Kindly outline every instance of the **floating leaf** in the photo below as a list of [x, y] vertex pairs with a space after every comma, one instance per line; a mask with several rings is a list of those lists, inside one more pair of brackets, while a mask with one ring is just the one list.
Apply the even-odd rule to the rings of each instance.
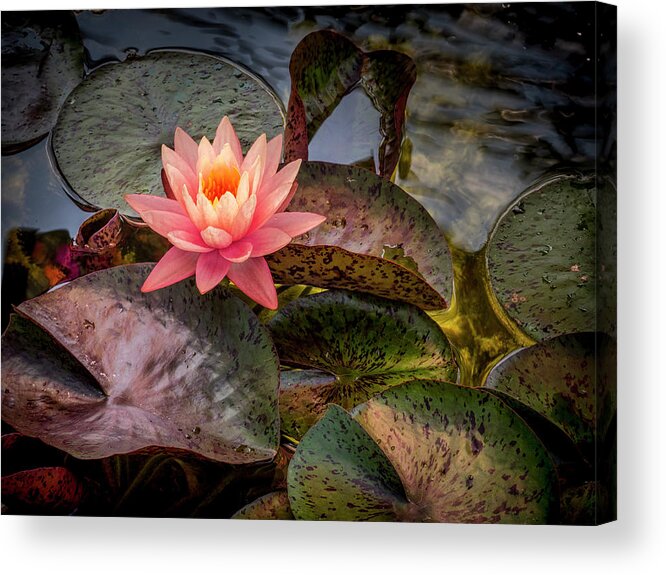
[[521, 198], [503, 217], [493, 232], [488, 251], [488, 259], [491, 282], [500, 302], [527, 334], [538, 340], [566, 333], [595, 330], [596, 320], [595, 286], [596, 282], [596, 201], [595, 180], [572, 177], [558, 179]]
[[54, 291], [19, 305], [2, 340], [2, 397], [3, 419], [23, 434], [36, 437], [79, 458], [87, 459], [132, 452], [151, 446], [192, 452], [210, 459], [232, 463], [244, 463], [271, 459], [276, 453], [279, 429], [277, 412], [278, 362], [268, 332], [244, 304], [220, 287], [204, 297], [197, 292], [191, 280], [146, 295], [138, 289], [152, 267], [146, 264], [113, 268], [82, 277]]
[[288, 496], [286, 491], [277, 491], [268, 494], [252, 502], [244, 507], [231, 517], [234, 519], [248, 519], [271, 520], [292, 520], [294, 517], [290, 509]]
[[334, 403], [349, 409], [388, 388], [415, 379], [439, 379], [455, 383], [457, 376], [457, 367], [447, 340], [437, 324], [418, 308], [406, 304], [348, 292], [329, 291], [298, 299], [280, 310], [268, 324], [282, 364], [305, 368], [281, 372], [280, 403], [282, 430], [288, 435], [299, 438], [324, 414], [327, 404]]
[[64, 11], [22, 12], [5, 12], [2, 21], [2, 153], [18, 151], [31, 145], [48, 133], [54, 125], [60, 108], [68, 94], [82, 79], [84, 71], [84, 50], [75, 18], [72, 14]]
[[451, 261], [445, 238], [422, 206], [395, 185], [361, 168], [318, 162], [305, 162], [298, 175], [298, 190], [287, 211], [322, 213], [328, 219], [315, 229], [297, 238], [293, 243], [266, 258], [278, 283], [295, 283], [364, 291], [383, 297], [410, 302], [425, 309], [443, 309], [451, 292]]
[[482, 523], [543, 523], [553, 520], [557, 505], [556, 477], [551, 461], [538, 439], [517, 415], [501, 401], [486, 391], [432, 381], [416, 381], [388, 390], [354, 409], [354, 420], [339, 408], [333, 407], [303, 438], [292, 461], [289, 478], [289, 493], [295, 517], [311, 519], [367, 519], [375, 517], [374, 507], [381, 509], [380, 519], [389, 520]]
[[615, 361], [615, 343], [609, 337], [594, 333], [581, 333], [560, 336], [521, 350], [506, 358], [493, 369], [486, 380], [485, 386], [507, 395], [532, 409], [553, 423], [568, 435], [591, 463], [595, 460], [596, 441], [605, 437], [615, 411], [615, 383], [611, 376]]
[[129, 193], [162, 194], [161, 169], [161, 145], [173, 146], [175, 127], [181, 127], [196, 139], [206, 136], [212, 140], [215, 128], [224, 115], [228, 115], [244, 147], [248, 147], [262, 132], [272, 137], [283, 129], [283, 117], [275, 96], [260, 81], [229, 62], [208, 55], [165, 51], [155, 51], [146, 56], [100, 67], [84, 80], [70, 95], [59, 116], [53, 135], [53, 148], [58, 167], [73, 190], [83, 203], [101, 208], [115, 208], [125, 215], [137, 216], [122, 197]]
[[3, 504], [7, 505], [11, 512], [46, 514], [68, 514], [75, 510], [83, 498], [84, 492], [82, 484], [72, 472], [62, 467], [47, 467], [22, 471], [2, 477], [2, 490]]
[[140, 227], [130, 224], [116, 209], [106, 209], [95, 213], [82, 223], [71, 248], [72, 260], [76, 263], [82, 274], [131, 263], [158, 262], [170, 247], [170, 243], [163, 237], [155, 233], [149, 228], [144, 226]]
[[324, 121], [333, 111], [343, 98], [359, 85], [366, 91], [376, 109], [380, 112], [380, 131], [383, 137], [378, 151], [379, 159], [378, 174], [387, 178], [391, 176], [399, 160], [407, 98], [416, 78], [415, 64], [408, 56], [399, 52], [385, 50], [365, 53], [344, 36], [329, 30], [320, 30], [307, 35], [294, 50], [290, 62], [290, 70], [292, 90], [289, 99], [287, 127], [285, 131], [285, 154], [287, 161], [299, 158], [308, 160], [308, 144]]
[[369, 521], [395, 521], [399, 512], [407, 503], [399, 477], [382, 451], [358, 423], [351, 418], [341, 407], [331, 405], [322, 419], [305, 435], [291, 461], [288, 472], [288, 491], [292, 512], [297, 519], [310, 520]]

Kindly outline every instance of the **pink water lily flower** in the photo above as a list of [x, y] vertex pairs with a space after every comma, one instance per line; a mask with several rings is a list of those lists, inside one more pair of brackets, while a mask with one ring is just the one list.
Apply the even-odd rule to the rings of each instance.
[[163, 145], [162, 154], [168, 198], [146, 195], [127, 195], [126, 200], [155, 232], [167, 238], [173, 246], [156, 265], [141, 288], [144, 293], [159, 289], [195, 275], [197, 288], [203, 294], [211, 290], [226, 277], [253, 300], [270, 309], [277, 309], [277, 296], [270, 270], [264, 256], [283, 248], [295, 236], [305, 233], [325, 220], [324, 216], [312, 213], [284, 211], [298, 186], [295, 180], [302, 161], [297, 160], [286, 165], [278, 171], [282, 148], [282, 135], [267, 141], [265, 134], [259, 137], [244, 156], [237, 136], [228, 118], [224, 117], [218, 126], [213, 144], [204, 136], [198, 145], [182, 128], [175, 129], [175, 151]]

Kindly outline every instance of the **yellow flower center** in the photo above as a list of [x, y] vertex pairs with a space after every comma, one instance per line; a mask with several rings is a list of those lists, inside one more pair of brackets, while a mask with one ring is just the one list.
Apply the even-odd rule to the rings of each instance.
[[235, 197], [240, 179], [240, 175], [239, 171], [235, 166], [231, 166], [224, 162], [220, 161], [216, 161], [210, 169], [207, 174], [202, 175], [202, 192], [211, 202], [215, 202], [227, 192], [231, 192]]

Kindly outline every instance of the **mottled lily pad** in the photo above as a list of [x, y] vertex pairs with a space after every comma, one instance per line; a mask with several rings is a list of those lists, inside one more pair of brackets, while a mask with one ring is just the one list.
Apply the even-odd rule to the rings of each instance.
[[539, 340], [567, 333], [595, 330], [596, 321], [595, 287], [596, 283], [596, 193], [594, 180], [572, 176], [558, 179], [521, 198], [507, 211], [494, 230], [487, 253], [491, 283], [500, 302], [511, 316], [529, 336]]
[[155, 233], [149, 227], [133, 225], [115, 209], [105, 209], [95, 213], [82, 223], [71, 246], [71, 259], [77, 266], [79, 271], [82, 275], [91, 272], [126, 264], [149, 262], [157, 262], [168, 251], [170, 244], [167, 239]]
[[53, 133], [53, 149], [58, 167], [71, 188], [83, 203], [100, 208], [115, 208], [125, 215], [136, 215], [123, 199], [124, 195], [142, 193], [163, 195], [161, 177], [161, 145], [172, 146], [175, 129], [178, 125], [197, 140], [204, 136], [212, 140], [216, 128], [224, 114], [229, 117], [245, 150], [262, 132], [272, 137], [283, 130], [284, 121], [277, 99], [260, 81], [229, 62], [208, 55], [168, 51], [155, 51], [146, 56], [100, 67], [87, 77], [69, 96], [61, 112]]
[[291, 244], [267, 258], [274, 276], [279, 283], [295, 283], [363, 291], [388, 298], [410, 302], [424, 309], [443, 309], [451, 292], [452, 276], [450, 254], [444, 237], [434, 221], [422, 206], [395, 185], [361, 168], [318, 162], [305, 162], [298, 175], [298, 190], [289, 206], [288, 211], [321, 213], [328, 219], [313, 230], [295, 239]]
[[90, 274], [19, 306], [2, 339], [2, 419], [22, 433], [32, 436], [82, 459], [100, 458], [155, 447], [192, 452], [206, 458], [231, 463], [244, 463], [271, 459], [276, 453], [279, 433], [277, 395], [279, 381], [277, 357], [267, 331], [245, 305], [222, 288], [200, 297], [191, 280], [145, 295], [138, 290], [152, 266], [143, 264], [114, 268]]
[[546, 523], [555, 519], [557, 511], [556, 476], [552, 463], [541, 443], [523, 421], [500, 400], [486, 391], [437, 382], [415, 381], [388, 390], [354, 409], [353, 418], [338, 407], [331, 407], [324, 418], [309, 431], [300, 443], [289, 470], [289, 494], [293, 513], [297, 518], [310, 519], [427, 521], [477, 523]]
[[327, 404], [334, 403], [349, 409], [388, 388], [416, 379], [437, 379], [452, 382], [457, 380], [457, 366], [446, 338], [435, 322], [415, 306], [350, 292], [329, 291], [297, 299], [280, 310], [268, 325], [273, 337], [282, 364], [303, 368], [281, 372], [280, 407], [282, 431], [292, 437], [299, 438], [325, 413]]
[[71, 471], [62, 467], [45, 467], [26, 470], [2, 477], [2, 490], [3, 504], [7, 505], [10, 512], [25, 513], [54, 514], [68, 514], [75, 510], [85, 495], [83, 485]]
[[288, 490], [291, 509], [296, 519], [307, 520], [373, 521], [395, 521], [407, 502], [399, 477], [381, 449], [363, 429], [348, 413], [338, 406], [331, 405], [322, 419], [305, 435], [291, 461], [288, 472]]
[[345, 96], [358, 86], [363, 88], [380, 114], [380, 131], [383, 138], [379, 146], [377, 171], [380, 176], [391, 177], [399, 159], [407, 98], [416, 78], [416, 67], [411, 58], [401, 52], [384, 50], [365, 53], [351, 41], [334, 31], [322, 30], [307, 35], [298, 45], [292, 54], [290, 68], [292, 89], [289, 100], [287, 126], [285, 133], [285, 155], [287, 160], [308, 159], [308, 145], [319, 128]]
[[294, 517], [290, 509], [288, 495], [286, 491], [276, 491], [261, 497], [245, 506], [232, 516], [233, 519], [240, 519], [279, 520], [292, 520]]
[[507, 395], [532, 409], [550, 421], [567, 434], [590, 462], [595, 461], [596, 442], [605, 438], [615, 412], [615, 382], [613, 377], [616, 352], [614, 341], [606, 335], [594, 333], [581, 333], [561, 336], [518, 351], [501, 362], [492, 370], [486, 381], [485, 386]]
[[34, 143], [46, 135], [54, 125], [60, 108], [68, 94], [83, 78], [84, 49], [74, 15], [64, 11], [26, 12], [3, 12], [2, 23], [2, 153], [18, 151]]

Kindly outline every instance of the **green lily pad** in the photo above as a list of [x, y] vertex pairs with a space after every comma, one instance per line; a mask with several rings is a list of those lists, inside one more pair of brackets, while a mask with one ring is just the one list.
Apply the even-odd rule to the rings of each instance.
[[281, 372], [280, 407], [282, 432], [299, 439], [324, 413], [328, 404], [333, 403], [349, 409], [388, 388], [416, 379], [435, 379], [456, 382], [458, 370], [448, 341], [435, 322], [415, 306], [349, 292], [329, 291], [297, 299], [280, 310], [268, 324], [282, 364], [303, 368]]
[[82, 80], [84, 72], [84, 49], [74, 15], [64, 11], [28, 12], [10, 12], [4, 11], [2, 22], [2, 153], [18, 151], [31, 145], [46, 135], [54, 125], [60, 108], [70, 91]]
[[296, 519], [308, 520], [369, 521], [394, 521], [407, 502], [399, 477], [380, 448], [363, 429], [348, 413], [338, 406], [331, 405], [322, 419], [305, 435], [291, 461], [288, 472], [288, 490], [291, 509]]
[[36, 437], [81, 459], [100, 458], [154, 447], [188, 451], [209, 459], [231, 463], [245, 463], [273, 459], [278, 445], [278, 361], [268, 332], [244, 304], [221, 288], [201, 297], [190, 280], [144, 295], [138, 289], [152, 267], [146, 263], [109, 269], [78, 278], [58, 289], [19, 305], [2, 340], [2, 418], [21, 433]]
[[366, 520], [375, 516], [370, 513], [376, 506], [381, 509], [380, 520], [479, 523], [545, 523], [553, 520], [557, 511], [556, 476], [552, 463], [541, 443], [523, 421], [499, 399], [483, 390], [430, 381], [415, 381], [388, 390], [354, 409], [352, 418], [338, 407], [330, 408], [326, 416], [307, 433], [299, 445], [289, 470], [289, 492], [292, 510], [297, 518]]
[[327, 216], [327, 220], [311, 231], [298, 237], [291, 244], [266, 258], [277, 282], [288, 284], [298, 283], [330, 288], [352, 289], [412, 303], [424, 309], [445, 309], [452, 287], [451, 259], [446, 240], [434, 221], [423, 207], [397, 186], [361, 168], [320, 162], [304, 162], [297, 177], [298, 189], [287, 211], [320, 213]]
[[597, 443], [605, 438], [615, 412], [615, 381], [613, 377], [616, 353], [615, 341], [601, 333], [580, 333], [561, 336], [520, 350], [502, 361], [491, 371], [485, 383], [486, 387], [505, 394], [527, 406], [553, 423], [568, 435], [588, 461], [594, 462]]
[[175, 130], [178, 125], [197, 140], [206, 135], [211, 140], [222, 117], [228, 115], [245, 150], [262, 133], [272, 136], [282, 131], [284, 122], [278, 101], [265, 85], [233, 64], [219, 58], [201, 54], [167, 51], [155, 51], [144, 57], [129, 59], [122, 63], [105, 65], [94, 71], [71, 93], [62, 109], [53, 133], [53, 149], [58, 168], [81, 202], [99, 208], [114, 208], [126, 215], [137, 216], [124, 200], [124, 195], [141, 193], [163, 195], [161, 177], [161, 145], [172, 146]]
[[276, 491], [261, 497], [245, 506], [232, 516], [232, 519], [237, 519], [282, 520], [292, 520], [294, 517], [290, 509], [288, 495], [286, 491]]
[[596, 199], [595, 180], [573, 177], [558, 179], [521, 198], [507, 211], [494, 230], [487, 253], [491, 283], [500, 302], [511, 316], [529, 336], [539, 340], [567, 333], [595, 330], [596, 321], [595, 285], [597, 280], [596, 261]]
[[321, 30], [309, 34], [296, 46], [290, 61], [290, 72], [292, 89], [288, 106], [288, 116], [285, 134], [285, 156], [288, 161], [299, 158], [308, 160], [308, 145], [319, 128], [346, 95], [359, 85], [363, 88], [380, 114], [380, 124], [378, 128], [383, 138], [379, 146], [377, 172], [388, 179], [392, 174], [399, 160], [407, 98], [416, 78], [416, 68], [414, 62], [406, 55], [396, 51], [383, 50], [366, 53], [345, 37], [331, 30]]

